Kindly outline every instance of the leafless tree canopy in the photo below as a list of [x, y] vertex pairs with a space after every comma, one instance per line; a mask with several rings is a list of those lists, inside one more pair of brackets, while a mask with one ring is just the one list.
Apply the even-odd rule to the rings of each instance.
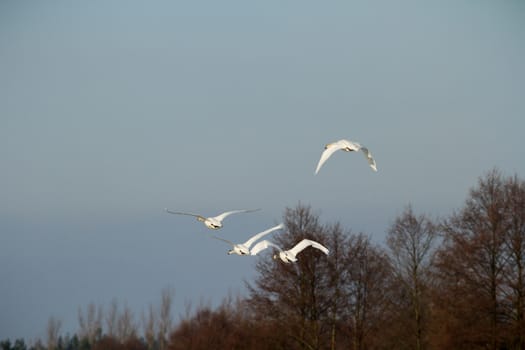
[[407, 303], [401, 309], [410, 310], [402, 321], [410, 332], [410, 336], [406, 338], [407, 345], [417, 350], [424, 348], [426, 333], [424, 328], [428, 305], [428, 299], [426, 293], [430, 283], [429, 277], [432, 248], [437, 235], [437, 229], [430, 219], [423, 215], [416, 216], [409, 205], [402, 215], [396, 219], [394, 223], [388, 231], [387, 240], [394, 275], [399, 288], [405, 296]]

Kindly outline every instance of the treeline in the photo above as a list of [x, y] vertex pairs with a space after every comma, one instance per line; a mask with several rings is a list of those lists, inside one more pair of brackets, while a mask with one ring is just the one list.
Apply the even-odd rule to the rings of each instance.
[[22, 340], [0, 342], [0, 349], [55, 349], [59, 350], [124, 349], [172, 350], [185, 349], [497, 349], [525, 349], [525, 182], [516, 176], [504, 176], [495, 168], [482, 176], [470, 191], [463, 206], [444, 218], [432, 218], [425, 214], [416, 214], [410, 205], [390, 226], [383, 246], [376, 243], [367, 235], [346, 230], [339, 224], [322, 224], [310, 207], [302, 205], [286, 210], [283, 216], [286, 230], [273, 238], [280, 246], [289, 247], [304, 238], [314, 239], [330, 249], [328, 257], [315, 249], [307, 249], [300, 253], [298, 262], [289, 265], [269, 257], [256, 260], [257, 276], [253, 284], [247, 284], [248, 294], [242, 298], [227, 298], [217, 309], [202, 305], [186, 313], [176, 325], [171, 322], [171, 291], [164, 290], [159, 308], [151, 307], [138, 323], [127, 308], [120, 310], [116, 302], [105, 312], [93, 305], [79, 312], [80, 331], [72, 337], [59, 336], [60, 322], [52, 318], [48, 323], [47, 341], [26, 346]]

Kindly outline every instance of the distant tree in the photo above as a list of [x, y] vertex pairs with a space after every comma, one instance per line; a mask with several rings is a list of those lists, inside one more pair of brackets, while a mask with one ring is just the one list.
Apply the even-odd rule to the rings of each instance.
[[87, 339], [88, 344], [94, 344], [97, 340], [101, 338], [102, 334], [102, 323], [103, 311], [101, 305], [97, 308], [94, 303], [89, 303], [85, 315], [81, 308], [78, 309], [78, 320], [80, 328], [79, 333], [81, 339]]
[[441, 338], [450, 341], [439, 345], [449, 348], [486, 348], [495, 350], [505, 346], [505, 318], [504, 281], [509, 257], [505, 250], [507, 228], [505, 191], [503, 178], [498, 170], [492, 170], [485, 176], [480, 178], [477, 186], [471, 190], [464, 206], [460, 211], [452, 214], [450, 218], [444, 221], [442, 227], [444, 242], [439, 249], [436, 257], [437, 289], [434, 300], [441, 316], [439, 330], [447, 332]]
[[346, 293], [348, 300], [348, 313], [344, 314], [347, 319], [346, 333], [351, 340], [351, 346], [354, 350], [378, 348], [382, 344], [379, 340], [388, 327], [387, 319], [389, 302], [389, 278], [391, 271], [386, 254], [383, 249], [373, 244], [369, 238], [363, 234], [350, 235], [346, 257], [346, 268], [348, 276], [345, 285]]
[[81, 349], [80, 344], [79, 338], [78, 338], [77, 334], [74, 334], [69, 340], [69, 341], [66, 347], [66, 350], [79, 350]]
[[171, 313], [172, 299], [175, 292], [170, 288], [166, 288], [162, 290], [160, 309], [158, 315], [159, 315], [158, 330], [158, 341], [160, 350], [165, 350], [167, 345], [168, 337], [172, 330], [172, 320]]
[[30, 350], [45, 350], [47, 349], [46, 346], [44, 346], [40, 338], [36, 338], [38, 339], [31, 345]]
[[92, 350], [147, 350], [147, 346], [141, 340], [136, 337], [131, 337], [127, 338], [125, 342], [121, 342], [117, 339], [113, 337], [105, 336], [100, 339], [93, 345]]
[[142, 340], [135, 336], [133, 336], [125, 341], [122, 345], [122, 350], [148, 350], [147, 346]]
[[506, 219], [506, 232], [504, 244], [508, 255], [504, 278], [506, 296], [505, 297], [508, 309], [505, 314], [509, 315], [510, 329], [510, 343], [513, 348], [520, 349], [525, 349], [525, 181], [521, 180], [516, 175], [505, 179], [504, 188]]
[[53, 317], [48, 318], [47, 331], [47, 349], [49, 350], [53, 350], [57, 348], [59, 344], [58, 343], [60, 329], [62, 324], [61, 321]]
[[4, 339], [6, 340], [0, 341], [0, 349], [3, 350], [11, 350], [11, 343], [9, 339]]
[[168, 349], [173, 350], [195, 350], [218, 349], [275, 349], [272, 347], [263, 347], [267, 339], [261, 337], [258, 331], [252, 331], [252, 324], [249, 317], [245, 313], [246, 308], [244, 301], [238, 299], [234, 302], [230, 299], [226, 299], [216, 310], [212, 310], [209, 306], [202, 305], [198, 307], [193, 316], [187, 317], [183, 319], [171, 334]]
[[[329, 343], [329, 339], [333, 326], [334, 315], [329, 316], [329, 309], [335, 307], [331, 302], [329, 288], [330, 278], [328, 274], [328, 264], [326, 255], [315, 249], [307, 249], [300, 253], [297, 263], [286, 264], [279, 260], [265, 259], [259, 259], [256, 268], [259, 274], [254, 286], [249, 285], [250, 295], [250, 304], [253, 305], [254, 311], [266, 320], [272, 320], [286, 337], [288, 342], [287, 348], [314, 349], [319, 349], [322, 344]], [[275, 242], [286, 250], [305, 238], [314, 240], [326, 245], [326, 236], [319, 222], [318, 216], [313, 214], [308, 206], [299, 205], [294, 209], [286, 209], [284, 216], [284, 222], [288, 230], [274, 237]]]
[[109, 309], [105, 317], [106, 329], [106, 335], [110, 337], [116, 337], [118, 324], [117, 325], [118, 319], [118, 302], [116, 298], [115, 298], [111, 301]]
[[141, 317], [143, 328], [144, 336], [149, 350], [155, 349], [156, 343], [156, 314], [154, 308], [152, 304], [150, 304], [148, 310], [148, 315], [142, 313]]
[[24, 339], [20, 338], [16, 339], [14, 344], [11, 350], [25, 350], [27, 349], [27, 345], [25, 343]]
[[425, 348], [425, 322], [424, 318], [425, 312], [428, 308], [428, 298], [425, 292], [430, 283], [429, 279], [430, 265], [433, 245], [437, 236], [437, 228], [426, 215], [415, 216], [410, 204], [390, 227], [387, 234], [387, 241], [394, 273], [399, 286], [404, 291], [403, 295], [409, 296], [407, 305], [410, 309], [410, 316], [405, 324], [406, 328], [411, 330], [411, 342], [410, 347], [419, 350]]
[[122, 343], [124, 343], [130, 339], [136, 338], [137, 334], [138, 327], [134, 319], [134, 315], [130, 308], [125, 304], [122, 311], [118, 317], [117, 324], [116, 339]]
[[350, 274], [348, 268], [348, 260], [349, 242], [348, 235], [343, 230], [340, 224], [338, 223], [326, 228], [327, 234], [326, 243], [330, 250], [330, 254], [327, 263], [328, 293], [329, 301], [327, 310], [328, 314], [330, 329], [330, 349], [334, 350], [341, 341], [339, 334], [345, 329], [348, 318], [350, 307], [350, 299], [347, 287], [350, 279]]

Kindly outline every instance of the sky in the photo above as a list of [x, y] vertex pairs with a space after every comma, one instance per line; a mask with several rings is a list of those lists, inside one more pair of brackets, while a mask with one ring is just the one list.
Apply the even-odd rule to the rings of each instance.
[[[1, 1], [0, 12], [0, 338], [45, 339], [46, 322], [51, 316], [62, 321], [62, 334], [78, 331], [77, 311], [91, 303], [107, 307], [113, 298], [133, 309], [136, 318], [159, 300], [162, 288], [174, 289], [174, 319], [183, 314], [185, 305], [205, 302], [216, 306], [225, 296], [246, 294], [245, 283], [256, 277], [255, 262], [268, 256], [249, 257], [227, 256], [228, 244], [210, 238], [212, 233], [237, 243], [282, 221], [285, 209], [307, 204], [327, 224], [338, 222], [351, 232], [362, 232], [381, 245], [389, 227], [409, 203], [416, 212], [440, 218], [460, 208], [477, 179], [496, 166], [505, 175], [525, 176], [523, 141], [525, 118], [525, 4], [521, 1], [446, 0], [442, 1], [273, 1], [255, 2], [231, 1], [92, 1]], [[314, 170], [325, 144], [345, 137], [368, 147], [377, 161], [378, 173], [371, 171], [361, 154], [334, 153], [315, 177]], [[191, 217], [166, 214], [164, 208], [213, 216], [231, 209], [262, 209], [228, 217], [220, 231], [212, 232]]]

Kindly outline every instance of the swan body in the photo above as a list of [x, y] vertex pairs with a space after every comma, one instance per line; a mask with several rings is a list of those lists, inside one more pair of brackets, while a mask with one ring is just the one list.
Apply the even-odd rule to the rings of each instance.
[[280, 252], [272, 257], [275, 259], [279, 258], [286, 263], [297, 262], [297, 256], [300, 252], [306, 248], [311, 246], [322, 251], [324, 254], [328, 255], [329, 251], [326, 247], [315, 241], [307, 239], [303, 239], [292, 248], [285, 251], [277, 245], [267, 240], [260, 241], [253, 247], [251, 252], [253, 256], [259, 252], [271, 246], [277, 248]]
[[314, 174], [317, 174], [322, 166], [332, 154], [338, 150], [342, 150], [348, 152], [353, 152], [362, 151], [366, 158], [370, 166], [373, 171], [377, 171], [376, 163], [370, 151], [365, 147], [356, 142], [351, 141], [343, 139], [341, 140], [327, 144], [322, 154]]
[[219, 229], [223, 226], [222, 221], [228, 216], [232, 214], [238, 213], [242, 213], [253, 212], [261, 209], [245, 209], [228, 211], [213, 217], [205, 217], [201, 215], [190, 213], [170, 211], [172, 210], [165, 209], [166, 213], [181, 215], [187, 215], [196, 217], [198, 221], [203, 222], [207, 228], [215, 230]]
[[280, 224], [259, 233], [253, 236], [245, 242], [243, 243], [236, 244], [228, 240], [221, 238], [213, 236], [215, 238], [223, 241], [230, 244], [233, 248], [229, 251], [228, 250], [228, 255], [234, 254], [241, 255], [255, 255], [250, 251], [250, 247], [254, 244], [253, 243], [262, 237], [274, 231], [284, 228], [284, 224]]

